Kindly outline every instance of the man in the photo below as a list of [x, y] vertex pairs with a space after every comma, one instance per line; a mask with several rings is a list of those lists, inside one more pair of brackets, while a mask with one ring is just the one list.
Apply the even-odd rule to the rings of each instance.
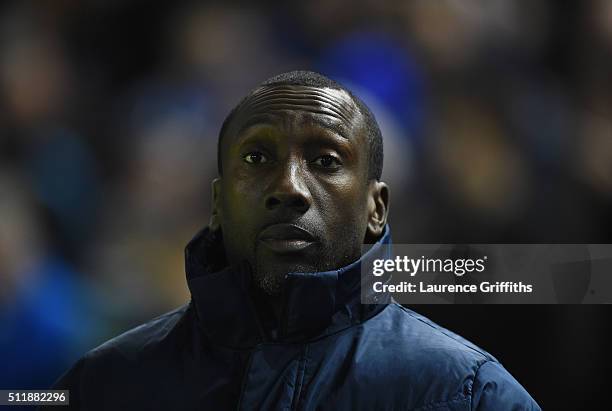
[[[391, 239], [388, 225], [389, 189], [380, 179], [382, 170], [382, 137], [373, 115], [360, 99], [330, 79], [312, 72], [295, 71], [269, 79], [245, 97], [227, 117], [219, 134], [218, 157], [219, 178], [213, 181], [213, 210], [209, 225], [186, 246], [186, 278], [192, 298], [188, 304], [113, 339], [85, 355], [55, 386], [70, 389], [70, 402], [76, 410], [213, 410], [240, 409], [359, 410], [416, 409], [439, 410], [528, 410], [540, 408], [515, 379], [490, 354], [387, 298], [379, 304], [360, 304], [361, 261], [384, 252]], [[363, 244], [374, 244], [364, 256], [360, 255]]]

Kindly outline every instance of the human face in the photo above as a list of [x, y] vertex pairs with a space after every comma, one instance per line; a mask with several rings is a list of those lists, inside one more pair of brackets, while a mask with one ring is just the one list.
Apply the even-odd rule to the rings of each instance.
[[369, 220], [368, 144], [362, 117], [351, 97], [342, 90], [301, 86], [274, 86], [260, 88], [245, 102], [227, 129], [221, 150], [223, 176], [214, 183], [215, 209], [220, 221], [228, 261], [235, 263], [245, 260], [253, 267], [255, 282], [269, 294], [280, 293], [286, 273], [324, 271], [342, 267], [359, 258]]

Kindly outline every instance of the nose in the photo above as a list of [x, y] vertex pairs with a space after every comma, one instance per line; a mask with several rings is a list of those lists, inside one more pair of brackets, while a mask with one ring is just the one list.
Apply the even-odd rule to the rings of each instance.
[[265, 197], [265, 207], [269, 210], [274, 210], [280, 208], [290, 209], [304, 214], [309, 208], [312, 202], [311, 194], [305, 182], [305, 177], [297, 162], [290, 162], [283, 167], [278, 167], [277, 174], [269, 187], [269, 192]]

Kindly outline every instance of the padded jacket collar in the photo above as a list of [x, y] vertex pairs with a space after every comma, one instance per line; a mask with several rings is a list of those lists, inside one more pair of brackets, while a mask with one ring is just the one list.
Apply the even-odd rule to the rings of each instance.
[[361, 305], [361, 266], [374, 259], [388, 256], [391, 243], [390, 230], [387, 225], [382, 236], [358, 261], [333, 271], [305, 273], [289, 273], [286, 279], [280, 320], [276, 320], [260, 301], [251, 283], [251, 270], [247, 263], [230, 266], [224, 265], [224, 252], [221, 238], [212, 235], [208, 228], [203, 229], [188, 244], [185, 251], [187, 281], [200, 327], [213, 344], [236, 348], [250, 348], [262, 342], [302, 342], [320, 337], [362, 322], [379, 312], [389, 300], [389, 295], [379, 299], [380, 304]]

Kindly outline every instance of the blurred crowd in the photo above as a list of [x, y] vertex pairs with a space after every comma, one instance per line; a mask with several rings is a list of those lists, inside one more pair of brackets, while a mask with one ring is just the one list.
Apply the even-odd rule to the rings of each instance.
[[479, 0], [345, 1], [182, 2], [34, 0], [6, 2], [0, 8], [0, 358], [0, 388], [45, 388], [80, 354], [127, 328], [186, 302], [188, 298], [183, 265], [183, 246], [207, 223], [210, 209], [210, 182], [216, 175], [216, 135], [227, 112], [257, 83], [280, 72], [297, 69], [316, 70], [348, 86], [375, 111], [385, 138], [384, 178], [391, 186], [391, 224], [395, 242], [610, 243], [612, 185], [612, 2], [604, 0], [576, 2]]

